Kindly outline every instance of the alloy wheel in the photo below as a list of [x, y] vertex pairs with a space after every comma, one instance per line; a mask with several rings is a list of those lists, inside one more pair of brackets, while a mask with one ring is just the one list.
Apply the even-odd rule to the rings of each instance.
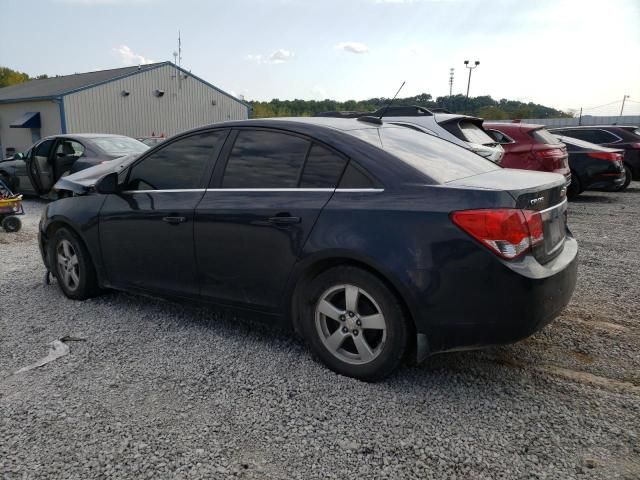
[[315, 310], [315, 323], [317, 332], [325, 348], [334, 356], [344, 362], [351, 364], [366, 364], [371, 362], [379, 356], [383, 349], [387, 336], [387, 324], [383, 313], [378, 304], [370, 294], [355, 285], [346, 284], [332, 287], [324, 292], [320, 297]]
[[69, 291], [74, 291], [79, 287], [80, 279], [78, 255], [70, 241], [63, 239], [58, 244], [56, 249], [58, 269], [58, 274], [62, 277], [61, 280]]

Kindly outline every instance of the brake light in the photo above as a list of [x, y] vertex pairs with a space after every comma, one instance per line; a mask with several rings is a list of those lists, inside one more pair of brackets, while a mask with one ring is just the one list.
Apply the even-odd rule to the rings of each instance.
[[615, 152], [592, 152], [587, 154], [589, 157], [599, 159], [607, 160], [617, 162], [615, 161], [620, 161], [623, 159], [623, 155], [619, 153]]
[[564, 168], [568, 155], [565, 149], [561, 148], [550, 148], [548, 149], [534, 150], [533, 153], [534, 155], [547, 170], [555, 170], [559, 168]]
[[517, 257], [544, 241], [544, 232], [542, 218], [539, 212], [516, 209], [482, 209], [478, 210], [469, 210], [452, 212], [450, 217], [454, 224], [483, 244], [501, 257], [509, 260]]

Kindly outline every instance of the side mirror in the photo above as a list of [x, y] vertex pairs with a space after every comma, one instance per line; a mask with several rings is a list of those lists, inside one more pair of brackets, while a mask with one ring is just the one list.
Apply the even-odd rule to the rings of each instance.
[[104, 194], [112, 194], [118, 192], [118, 174], [115, 172], [113, 172], [103, 177], [97, 182], [95, 186], [95, 190], [99, 193]]
[[24, 160], [25, 157], [23, 153], [15, 153], [13, 159], [16, 160]]

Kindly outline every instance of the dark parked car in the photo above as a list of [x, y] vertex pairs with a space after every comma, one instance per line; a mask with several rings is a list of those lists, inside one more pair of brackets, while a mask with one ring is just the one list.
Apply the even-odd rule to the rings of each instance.
[[569, 156], [572, 180], [567, 193], [570, 197], [574, 197], [586, 190], [592, 190], [609, 191], [618, 190], [625, 182], [626, 177], [623, 162], [624, 150], [611, 149], [570, 137], [558, 136], [558, 139], [566, 145]]
[[575, 138], [606, 147], [625, 150], [624, 163], [626, 177], [625, 181], [620, 190], [626, 189], [632, 180], [640, 180], [640, 130], [639, 126], [600, 125], [596, 126], [561, 127], [549, 130], [555, 134]]
[[369, 381], [388, 375], [408, 355], [419, 361], [431, 353], [513, 342], [526, 337], [550, 322], [570, 300], [577, 277], [577, 244], [566, 227], [565, 178], [555, 174], [504, 169], [464, 149], [430, 135], [399, 127], [348, 119], [312, 118], [308, 119], [268, 119], [223, 123], [182, 133], [137, 158], [115, 161], [65, 178], [57, 187], [74, 189], [76, 195], [49, 204], [41, 219], [39, 242], [44, 261], [67, 297], [84, 300], [105, 287], [190, 300], [201, 300], [263, 314], [300, 332], [315, 352], [332, 370]]
[[503, 167], [559, 173], [567, 179], [568, 184], [571, 180], [571, 174], [569, 166], [567, 149], [563, 143], [559, 141], [555, 135], [549, 133], [543, 125], [531, 124], [517, 122], [509, 123], [489, 122], [485, 121], [483, 125], [489, 136], [502, 145], [505, 151], [505, 155], [501, 163]]
[[18, 158], [6, 161], [0, 162], [0, 175], [11, 187], [15, 191], [26, 194], [44, 195], [48, 193], [57, 180], [61, 177], [110, 160], [130, 154], [138, 154], [146, 151], [149, 147], [134, 139], [126, 136], [102, 134], [65, 134], [43, 138], [32, 146], [26, 154], [18, 154]]

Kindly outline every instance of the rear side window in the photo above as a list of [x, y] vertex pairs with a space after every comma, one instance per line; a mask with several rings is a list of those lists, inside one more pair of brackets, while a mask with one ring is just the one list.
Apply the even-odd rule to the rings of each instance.
[[153, 153], [132, 167], [127, 188], [129, 190], [155, 190], [192, 189], [201, 187], [203, 175], [205, 172], [214, 147], [220, 148], [226, 137], [228, 131], [215, 131], [186, 137], [171, 143]]
[[310, 150], [305, 165], [303, 174], [300, 183], [300, 188], [334, 188], [341, 176], [346, 164], [346, 159], [331, 151], [321, 146], [314, 144]]
[[373, 188], [376, 186], [373, 182], [361, 169], [350, 163], [347, 167], [340, 183], [339, 188], [344, 189], [356, 189]]
[[515, 143], [515, 142], [512, 138], [505, 134], [497, 130], [491, 129], [486, 130], [486, 131], [489, 136], [498, 143], [503, 144]]
[[50, 140], [46, 140], [38, 145], [35, 149], [34, 154], [35, 156], [44, 157], [48, 157], [51, 149], [54, 143], [54, 139], [48, 139]]
[[531, 131], [530, 130], [529, 134], [533, 139], [537, 143], [552, 145], [556, 145], [560, 143], [556, 136], [551, 133], [544, 128], [535, 130]]
[[[464, 148], [433, 136], [418, 132], [402, 127], [383, 127], [352, 130], [346, 132], [388, 152], [425, 175], [437, 183], [443, 183], [499, 169], [501, 168], [492, 162]], [[347, 176], [347, 171], [343, 178]]]
[[227, 163], [222, 183], [222, 188], [293, 188], [297, 187], [299, 177], [309, 146], [309, 141], [299, 137], [278, 132], [241, 130], [237, 137]]
[[564, 135], [571, 137], [576, 138], [589, 142], [599, 144], [612, 143], [618, 141], [617, 137], [610, 133], [603, 130], [597, 129], [568, 129], [560, 132]]

